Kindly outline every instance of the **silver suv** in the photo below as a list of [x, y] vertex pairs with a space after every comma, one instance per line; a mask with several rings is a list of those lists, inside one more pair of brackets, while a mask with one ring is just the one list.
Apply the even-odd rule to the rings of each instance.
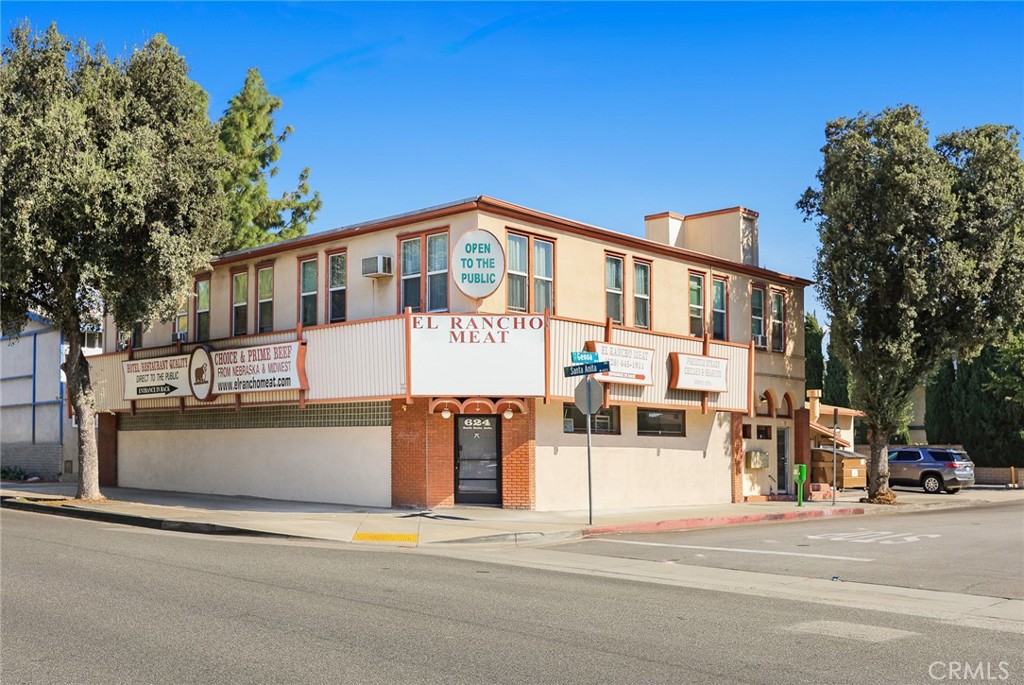
[[975, 482], [974, 465], [967, 453], [959, 449], [918, 446], [891, 449], [888, 454], [888, 463], [890, 474], [890, 485], [901, 485], [920, 486], [928, 493], [937, 493], [942, 490], [953, 495], [963, 487], [973, 486]]

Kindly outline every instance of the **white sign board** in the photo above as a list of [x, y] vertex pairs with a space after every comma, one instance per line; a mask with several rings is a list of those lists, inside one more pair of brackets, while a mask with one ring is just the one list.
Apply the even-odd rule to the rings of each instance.
[[616, 384], [643, 385], [653, 385], [652, 374], [654, 349], [627, 346], [597, 341], [588, 341], [586, 345], [587, 349], [597, 353], [600, 361], [610, 363], [610, 369], [608, 373], [594, 375], [594, 378], [599, 381]]
[[308, 389], [304, 368], [305, 354], [305, 344], [301, 342], [262, 345], [254, 347], [219, 350], [197, 347], [188, 359], [189, 382], [192, 387], [192, 394], [198, 399], [204, 401], [213, 399], [216, 395], [240, 393]]
[[409, 393], [420, 396], [460, 396], [509, 397], [543, 396], [545, 392], [545, 351], [546, 329], [544, 317], [539, 315], [412, 315], [410, 336], [411, 386]]
[[707, 391], [712, 392], [724, 392], [728, 391], [727, 378], [727, 360], [722, 358], [672, 353], [670, 354], [671, 372], [669, 388]]
[[497, 289], [505, 274], [505, 255], [501, 242], [491, 233], [482, 229], [466, 232], [455, 244], [451, 257], [452, 277], [457, 288], [469, 297], [477, 299], [489, 296]]
[[191, 396], [191, 392], [188, 379], [189, 354], [176, 356], [134, 360], [122, 362], [124, 381], [124, 400], [135, 400], [169, 398]]

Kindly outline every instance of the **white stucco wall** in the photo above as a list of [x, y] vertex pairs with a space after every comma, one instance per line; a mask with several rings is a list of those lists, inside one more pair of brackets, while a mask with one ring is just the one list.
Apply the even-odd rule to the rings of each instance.
[[[622, 406], [621, 411], [621, 435], [595, 435], [592, 442], [593, 504], [595, 511], [628, 508], [672, 506], [691, 504], [727, 503], [731, 500], [730, 479], [730, 417], [725, 413], [702, 415], [698, 410], [686, 413], [686, 437], [637, 436], [636, 431], [636, 406]], [[536, 471], [536, 508], [542, 511], [587, 509], [586, 435], [562, 433], [562, 402], [553, 402], [549, 405], [537, 404]]]
[[211, 494], [244, 495], [289, 500], [390, 507], [391, 494], [390, 427], [344, 427], [340, 428], [279, 428], [230, 430], [121, 431], [118, 440], [118, 477], [120, 486]]

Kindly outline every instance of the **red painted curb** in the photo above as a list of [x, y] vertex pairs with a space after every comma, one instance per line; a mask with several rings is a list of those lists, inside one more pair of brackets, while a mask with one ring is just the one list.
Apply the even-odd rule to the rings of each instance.
[[769, 513], [682, 519], [588, 527], [583, 530], [583, 537], [621, 533], [647, 533], [713, 527], [816, 518], [859, 515], [865, 514], [865, 508], [846, 508], [842, 509], [823, 509]]

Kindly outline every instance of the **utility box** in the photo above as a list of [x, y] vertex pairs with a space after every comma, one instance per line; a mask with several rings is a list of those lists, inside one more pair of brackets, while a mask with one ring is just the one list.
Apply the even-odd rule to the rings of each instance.
[[768, 451], [761, 449], [755, 449], [746, 451], [746, 468], [751, 470], [762, 469], [767, 469], [769, 465]]

